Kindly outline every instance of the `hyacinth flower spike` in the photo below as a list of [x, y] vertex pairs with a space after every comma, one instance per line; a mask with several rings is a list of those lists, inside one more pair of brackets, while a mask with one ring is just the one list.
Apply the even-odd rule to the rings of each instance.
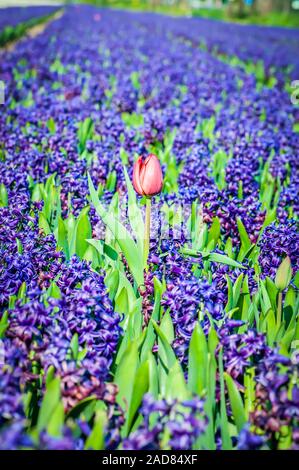
[[133, 186], [136, 192], [141, 196], [146, 196], [146, 202], [145, 228], [144, 233], [144, 264], [146, 267], [149, 253], [150, 233], [151, 207], [151, 200], [153, 196], [158, 194], [161, 192], [163, 184], [163, 178], [161, 166], [158, 157], [151, 153], [144, 161], [140, 156], [135, 163], [133, 169]]

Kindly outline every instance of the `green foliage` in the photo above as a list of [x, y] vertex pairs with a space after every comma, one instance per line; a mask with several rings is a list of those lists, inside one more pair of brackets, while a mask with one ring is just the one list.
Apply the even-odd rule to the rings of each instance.
[[140, 82], [140, 73], [136, 71], [133, 71], [130, 76], [133, 87], [136, 90], [140, 90], [141, 85]]
[[231, 156], [227, 155], [225, 151], [221, 149], [220, 149], [215, 153], [214, 153], [211, 160], [212, 174], [213, 177], [216, 184], [220, 190], [224, 189], [226, 186], [226, 182], [225, 178], [226, 174], [226, 167], [230, 157]]
[[192, 250], [192, 249], [185, 248], [181, 250], [183, 254], [188, 255], [194, 257], [202, 256], [202, 257], [205, 261], [214, 262], [227, 265], [233, 267], [241, 269], [244, 269], [244, 266], [230, 257], [223, 254], [210, 252]]
[[236, 16], [228, 16], [227, 11], [223, 8], [219, 9], [215, 8], [197, 8], [192, 10], [192, 15], [196, 17], [209, 18], [217, 20], [233, 22], [245, 24], [256, 24], [266, 26], [277, 26], [293, 28], [299, 28], [299, 15], [295, 12], [280, 12], [272, 11], [265, 14], [249, 14], [249, 12], [241, 18]]
[[196, 323], [191, 339], [189, 349], [188, 374], [188, 387], [191, 392], [201, 395], [206, 391], [207, 383], [208, 350], [208, 347], [205, 335], [200, 327], [199, 323]]
[[100, 202], [90, 176], [89, 177], [89, 189], [92, 202], [97, 212], [105, 224], [112, 234], [126, 258], [128, 265], [133, 276], [138, 285], [143, 285], [143, 269], [142, 254], [138, 246], [126, 228], [122, 225], [118, 219], [111, 214], [107, 212]]
[[50, 134], [54, 135], [56, 132], [56, 125], [54, 120], [52, 117], [47, 121], [46, 125], [50, 133]]
[[85, 152], [86, 148], [87, 141], [92, 140], [92, 139], [94, 135], [94, 124], [93, 120], [89, 117], [87, 117], [84, 121], [79, 123], [78, 128], [77, 136], [78, 142], [78, 151], [81, 156], [84, 152]]
[[4, 184], [2, 182], [0, 185], [0, 207], [7, 207], [8, 205], [8, 195], [7, 190]]
[[105, 434], [105, 428], [108, 420], [106, 411], [104, 407], [100, 402], [101, 405], [95, 414], [94, 424], [92, 430], [87, 439], [85, 445], [85, 450], [105, 450], [105, 440], [104, 442]]
[[130, 113], [132, 114], [126, 112], [122, 113], [122, 119], [125, 125], [129, 127], [130, 128], [136, 129], [144, 125], [144, 119], [143, 115], [135, 113], [136, 112]]
[[33, 202], [38, 201], [43, 201], [43, 209], [39, 213], [39, 226], [46, 235], [56, 230], [58, 226], [58, 221], [61, 214], [61, 205], [60, 194], [61, 188], [56, 184], [55, 179], [55, 174], [53, 174], [47, 179], [46, 183], [39, 183], [35, 184], [32, 182], [30, 182], [31, 195], [31, 199]]
[[216, 118], [213, 114], [210, 118], [204, 119], [199, 123], [196, 129], [196, 132], [201, 132], [204, 139], [208, 139], [213, 146], [215, 139]]
[[38, 416], [37, 427], [38, 432], [45, 430], [54, 437], [59, 437], [61, 433], [64, 420], [64, 413], [62, 404], [61, 399], [60, 389], [61, 385], [59, 377], [50, 379], [48, 374], [48, 379], [45, 393], [40, 409]]
[[181, 172], [183, 168], [183, 163], [178, 164], [175, 156], [173, 152], [173, 147], [176, 135], [176, 130], [175, 128], [172, 130], [167, 130], [164, 136], [163, 142], [156, 142], [149, 147], [149, 152], [156, 154], [159, 158], [162, 164], [166, 169], [164, 176], [163, 192], [169, 193], [178, 192], [178, 179]]
[[8, 313], [8, 311], [5, 311], [2, 316], [0, 320], [0, 339], [3, 339], [6, 331], [9, 326]]
[[225, 382], [228, 390], [228, 394], [231, 407], [233, 416], [238, 432], [241, 432], [247, 420], [241, 395], [236, 384], [230, 375], [226, 373], [224, 373]]
[[222, 349], [219, 355], [219, 365], [220, 387], [220, 424], [222, 443], [222, 450], [232, 450], [232, 444], [226, 407], [225, 389], [224, 380], [223, 361], [222, 356]]

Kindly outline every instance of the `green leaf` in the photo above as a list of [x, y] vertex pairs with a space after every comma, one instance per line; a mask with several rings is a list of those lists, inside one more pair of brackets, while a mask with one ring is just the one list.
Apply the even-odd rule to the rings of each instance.
[[140, 79], [139, 81], [140, 73], [137, 71], [133, 71], [130, 76], [132, 85], [136, 89], [134, 90], [139, 90], [141, 88]]
[[219, 369], [220, 391], [220, 426], [222, 442], [222, 450], [232, 450], [232, 443], [229, 431], [229, 428], [226, 408], [225, 391], [224, 382], [223, 359], [222, 360], [223, 354], [221, 349], [219, 355]]
[[232, 308], [234, 308], [237, 306], [240, 296], [243, 279], [244, 276], [242, 272], [238, 277], [233, 287], [233, 301]]
[[147, 355], [149, 363], [149, 392], [153, 397], [157, 399], [158, 398], [159, 386], [158, 372], [157, 363], [153, 354], [151, 351], [148, 351]]
[[225, 255], [217, 253], [210, 253], [212, 252], [193, 250], [188, 248], [184, 248], [181, 251], [183, 254], [195, 257], [203, 256], [203, 261], [216, 262], [234, 267], [241, 269], [245, 269], [245, 267], [244, 266], [233, 259]]
[[105, 447], [105, 427], [107, 423], [107, 412], [103, 409], [97, 410], [93, 428], [85, 443], [85, 449], [98, 450], [103, 450]]
[[123, 121], [128, 127], [137, 128], [141, 127], [144, 124], [144, 120], [143, 115], [135, 113], [136, 112], [131, 113], [123, 112], [121, 116]]
[[19, 288], [17, 295], [17, 299], [22, 299], [24, 300], [26, 296], [27, 289], [26, 282], [23, 282]]
[[85, 213], [83, 209], [77, 220], [76, 235], [76, 254], [81, 258], [83, 258], [84, 254], [88, 247], [88, 243], [86, 240], [91, 238], [92, 234], [92, 230], [90, 221], [88, 215], [89, 208], [87, 208]]
[[44, 204], [43, 212], [49, 224], [53, 231], [57, 228], [58, 224], [58, 219], [61, 214], [60, 187], [56, 186], [55, 179], [56, 175], [54, 172], [47, 180], [44, 186], [43, 194], [43, 198]]
[[3, 339], [5, 335], [5, 333], [9, 325], [8, 316], [8, 311], [5, 311], [2, 316], [0, 322], [0, 339]]
[[233, 247], [231, 238], [229, 237], [226, 242], [225, 246], [224, 251], [229, 257], [230, 258], [234, 257], [233, 256]]
[[216, 384], [217, 364], [215, 356], [210, 353], [208, 357], [208, 362], [206, 367], [207, 371], [207, 390], [205, 408], [209, 421], [207, 426], [206, 435], [206, 449], [216, 450], [215, 435], [215, 419], [216, 397]]
[[64, 223], [67, 230], [67, 237], [69, 242], [72, 240], [73, 234], [75, 230], [76, 224], [76, 220], [73, 214], [71, 213], [68, 217], [68, 218], [64, 220]]
[[273, 347], [275, 338], [277, 333], [276, 320], [274, 312], [271, 307], [271, 309], [267, 312], [266, 319], [266, 326], [267, 338], [267, 342], [270, 347]]
[[34, 202], [41, 201], [43, 198], [41, 189], [42, 185], [40, 184], [35, 184], [33, 187], [31, 195], [31, 200]]
[[208, 335], [208, 348], [207, 363], [205, 367], [206, 371], [206, 381], [207, 385], [206, 392], [206, 398], [204, 407], [208, 418], [208, 422], [207, 426], [206, 431], [203, 436], [199, 437], [198, 447], [206, 449], [215, 450], [216, 448], [215, 438], [216, 420], [216, 376], [217, 370], [216, 353], [216, 349], [219, 342], [216, 331], [212, 325]]
[[287, 353], [286, 355], [288, 356], [288, 353], [293, 341], [295, 337], [295, 328], [288, 330], [284, 335], [280, 342], [280, 346], [284, 347], [286, 349]]
[[243, 198], [243, 182], [244, 181], [240, 180], [238, 182], [238, 193], [237, 195], [238, 199], [242, 200]]
[[72, 234], [71, 235], [69, 252], [70, 250], [70, 256], [77, 254], [81, 258], [83, 258], [84, 254], [89, 246], [86, 240], [91, 238], [92, 232], [91, 226], [88, 215], [89, 207], [83, 208], [78, 217], [75, 223]]
[[101, 239], [100, 243], [101, 242], [103, 246], [103, 253], [108, 256], [108, 257], [114, 261], [117, 261], [119, 257], [117, 252], [114, 248], [109, 245], [105, 243]]
[[[248, 314], [251, 303], [250, 293], [249, 288], [248, 282], [248, 278], [247, 274], [244, 278], [242, 290], [241, 299], [241, 320], [245, 322], [249, 321], [248, 320]], [[247, 330], [247, 326], [245, 325], [243, 326], [244, 330]]]
[[67, 239], [68, 234], [63, 220], [60, 216], [58, 219], [58, 235], [57, 240], [58, 248], [63, 250], [64, 253], [68, 261], [69, 257], [69, 252], [68, 237]]
[[215, 352], [218, 345], [219, 341], [216, 330], [211, 326], [208, 336], [208, 349], [211, 356], [213, 357], [215, 356]]
[[299, 288], [299, 272], [298, 270], [294, 277], [294, 284], [297, 288], [298, 290]]
[[144, 395], [147, 391], [149, 386], [149, 362], [148, 360], [141, 364], [136, 373], [134, 380], [132, 395], [125, 425], [125, 435], [129, 434], [135, 415], [142, 401]]
[[122, 146], [120, 149], [120, 158], [124, 166], [129, 164], [129, 158], [127, 153]]
[[142, 331], [142, 325], [143, 317], [141, 313], [142, 302], [142, 298], [138, 298], [135, 302], [133, 307], [129, 313], [125, 318], [122, 326], [125, 332], [125, 333], [119, 347], [115, 361], [115, 364], [119, 364], [122, 357], [124, 353], [127, 349], [129, 345], [132, 341], [137, 341], [139, 347], [143, 344], [146, 333], [146, 329]]
[[166, 361], [166, 365], [170, 370], [176, 361], [176, 357], [174, 352], [167, 338], [163, 332], [157, 324], [152, 318], [151, 321], [158, 336], [160, 341], [159, 342], [159, 355], [160, 357], [160, 353], [164, 353], [164, 356]]
[[126, 287], [122, 287], [119, 293], [116, 294], [114, 299], [115, 307], [115, 311], [119, 313], [129, 314], [129, 304], [128, 295]]
[[277, 210], [275, 206], [273, 209], [268, 209], [266, 215], [262, 228], [259, 235], [259, 240], [265, 228], [270, 225], [274, 220], [275, 222], [276, 216], [276, 214]]
[[8, 195], [7, 190], [4, 184], [2, 182], [0, 185], [0, 207], [8, 207]]
[[197, 322], [193, 331], [191, 338], [189, 349], [188, 372], [188, 387], [191, 392], [201, 395], [206, 388], [207, 371], [208, 351], [207, 343], [206, 338], [201, 328], [199, 323]]
[[160, 328], [162, 332], [163, 332], [167, 339], [170, 344], [172, 343], [175, 337], [174, 327], [172, 321], [171, 317], [168, 311], [163, 316], [160, 324]]
[[223, 149], [219, 149], [213, 156], [212, 154], [211, 163], [212, 171], [212, 175], [216, 184], [220, 190], [224, 189], [226, 186], [226, 167], [228, 162], [230, 158], [230, 155], [227, 155], [225, 151]]
[[47, 427], [47, 431], [50, 436], [56, 437], [60, 437], [62, 433], [62, 429], [64, 424], [64, 408], [63, 403], [61, 400], [56, 406], [52, 414], [49, 419], [49, 422]]
[[265, 316], [271, 308], [271, 301], [266, 288], [265, 281], [261, 281], [260, 284], [260, 292], [261, 296], [260, 296], [262, 311]]
[[238, 216], [237, 218], [237, 224], [241, 242], [241, 245], [244, 251], [246, 252], [251, 246], [251, 242], [244, 225], [243, 225], [242, 221]]
[[106, 189], [111, 192], [114, 192], [116, 187], [117, 181], [117, 174], [114, 169], [108, 176], [106, 182]]
[[38, 432], [40, 432], [45, 429], [46, 429], [56, 408], [60, 401], [60, 378], [57, 377], [47, 383], [46, 390], [41, 406], [38, 417], [37, 428]]
[[91, 267], [95, 270], [97, 270], [101, 265], [101, 261], [95, 248], [90, 245], [89, 244], [82, 258], [84, 260], [91, 264]]
[[277, 289], [274, 282], [268, 277], [266, 277], [266, 289], [273, 309], [275, 310], [276, 308], [276, 302], [278, 290]]
[[38, 224], [39, 228], [46, 236], [50, 234], [51, 234], [51, 229], [47, 220], [43, 212], [40, 212], [39, 215], [39, 220]]
[[17, 237], [16, 240], [17, 250], [18, 254], [23, 254], [23, 246], [21, 242]]
[[91, 118], [87, 117], [84, 121], [79, 123], [78, 132], [77, 131], [78, 143], [78, 149], [80, 154], [82, 154], [85, 150], [87, 141], [92, 139], [94, 131], [94, 124]]
[[220, 222], [218, 217], [213, 218], [213, 222], [210, 229], [208, 233], [208, 245], [212, 240], [214, 243], [214, 248], [216, 247], [218, 240], [220, 236], [220, 232], [221, 228]]
[[[290, 285], [286, 293], [285, 298], [284, 307], [290, 306], [293, 310], [295, 308], [296, 302], [296, 291], [292, 285]], [[275, 307], [275, 304], [274, 305]]]
[[[160, 320], [160, 316], [161, 300], [163, 294], [165, 290], [165, 285], [160, 282], [158, 278], [154, 277], [153, 281], [154, 283], [154, 293], [155, 299], [154, 306], [151, 318], [156, 322]], [[149, 322], [144, 343], [142, 348], [141, 355], [141, 360], [144, 360], [147, 355], [148, 351], [151, 351], [154, 345], [155, 340], [156, 336], [154, 330], [152, 322]]]
[[119, 270], [119, 286], [117, 296], [121, 289], [125, 287], [127, 298], [128, 303], [127, 306], [127, 311], [124, 312], [126, 315], [130, 313], [134, 310], [136, 309], [136, 303], [141, 302], [142, 302], [142, 300], [139, 296], [137, 299], [136, 295], [137, 295], [133, 288], [131, 284], [124, 273], [123, 272]]
[[142, 253], [125, 227], [112, 215], [108, 213], [100, 203], [91, 179], [89, 174], [88, 176], [90, 195], [95, 208], [97, 212], [114, 236], [128, 263], [129, 268], [136, 281], [138, 286], [143, 285], [144, 281], [143, 272], [143, 260]]
[[225, 308], [225, 311], [228, 312], [233, 308], [233, 289], [232, 282], [229, 276], [227, 275], [225, 275], [225, 276], [227, 283], [227, 288], [228, 292], [227, 297], [227, 304]]
[[93, 408], [92, 413], [93, 416], [94, 412], [94, 411], [96, 399], [93, 395], [87, 397], [79, 402], [72, 408], [70, 410], [67, 415], [67, 418], [71, 418], [75, 419], [79, 417], [80, 415], [85, 418], [88, 411], [92, 408]]
[[105, 278], [105, 284], [107, 287], [109, 294], [110, 299], [114, 301], [114, 299], [119, 287], [119, 283], [120, 273], [118, 269], [111, 269], [111, 271], [107, 273], [106, 277]]
[[129, 410], [132, 396], [135, 377], [138, 365], [139, 359], [138, 351], [139, 345], [138, 341], [134, 341], [130, 343], [126, 350], [123, 354], [119, 363], [116, 369], [114, 381], [118, 387], [117, 401], [122, 408]]
[[170, 369], [168, 373], [166, 385], [166, 398], [170, 400], [172, 399], [177, 400], [185, 400], [189, 398], [189, 394], [182, 369], [177, 359], [174, 364]]
[[245, 269], [243, 265], [225, 255], [220, 254], [216, 253], [211, 253], [205, 256], [204, 255], [204, 259], [208, 258], [209, 261], [213, 262], [217, 262], [241, 269]]
[[101, 257], [104, 255], [108, 256], [112, 261], [117, 261], [119, 258], [118, 252], [110, 245], [104, 242], [104, 240], [90, 239], [85, 240], [98, 252]]
[[55, 369], [53, 365], [52, 365], [48, 367], [46, 375], [46, 388], [48, 388], [48, 386], [55, 377]]
[[230, 402], [233, 415], [238, 432], [240, 433], [244, 426], [247, 420], [242, 399], [237, 387], [234, 381], [230, 375], [224, 372], [224, 376], [228, 392]]
[[50, 134], [54, 135], [56, 132], [56, 125], [54, 119], [51, 117], [46, 123], [48, 129], [50, 133]]
[[210, 118], [204, 119], [201, 122], [199, 126], [199, 129], [202, 133], [204, 138], [207, 139], [211, 140], [213, 142], [215, 138], [214, 133], [215, 128], [216, 124], [216, 120], [215, 116], [211, 116]]
[[70, 347], [72, 354], [72, 358], [76, 361], [78, 357], [79, 348], [78, 333], [74, 333], [73, 337], [72, 338], [70, 343]]
[[144, 223], [141, 211], [137, 204], [136, 195], [133, 187], [127, 172], [126, 168], [124, 166], [124, 171], [125, 177], [128, 193], [128, 213], [130, 224], [139, 246], [141, 253], [143, 253], [144, 229]]
[[61, 292], [55, 281], [52, 281], [48, 289], [47, 288], [46, 296], [50, 298], [60, 299], [61, 297]]

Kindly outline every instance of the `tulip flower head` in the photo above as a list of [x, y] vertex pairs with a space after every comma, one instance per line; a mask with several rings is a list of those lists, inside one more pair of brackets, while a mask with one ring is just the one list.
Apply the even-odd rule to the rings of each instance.
[[156, 155], [151, 154], [143, 161], [142, 157], [139, 157], [136, 161], [134, 165], [133, 172], [133, 185], [135, 190], [139, 195], [144, 196], [150, 197], [155, 195], [161, 192], [163, 184], [163, 177], [161, 167], [159, 160]]

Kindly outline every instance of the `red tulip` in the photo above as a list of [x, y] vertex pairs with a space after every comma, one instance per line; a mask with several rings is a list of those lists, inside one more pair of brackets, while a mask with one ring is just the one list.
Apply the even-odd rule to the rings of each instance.
[[163, 177], [161, 167], [159, 160], [156, 155], [151, 154], [143, 161], [142, 157], [139, 157], [136, 161], [133, 168], [133, 185], [135, 190], [139, 195], [144, 196], [153, 196], [161, 192], [163, 184]]

